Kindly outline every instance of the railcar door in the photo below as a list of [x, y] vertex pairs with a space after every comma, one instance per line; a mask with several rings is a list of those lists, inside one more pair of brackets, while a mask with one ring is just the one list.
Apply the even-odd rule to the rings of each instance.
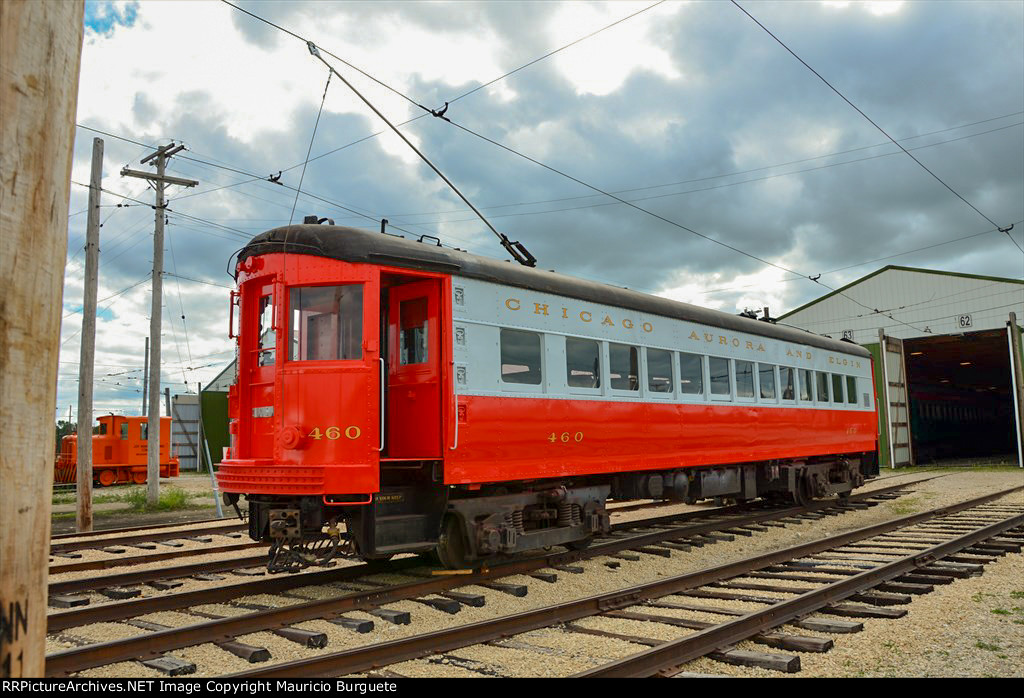
[[442, 433], [440, 313], [440, 281], [428, 280], [393, 286], [388, 290], [388, 345], [387, 456], [393, 459], [435, 459], [441, 457]]
[[274, 298], [274, 286], [271, 280], [256, 279], [243, 287], [243, 309], [246, 316], [242, 321], [249, 330], [241, 335], [244, 340], [241, 349], [243, 353], [240, 371], [244, 373], [248, 390], [247, 402], [240, 425], [240, 435], [248, 435], [238, 443], [244, 458], [271, 458], [273, 454], [274, 430], [273, 410], [274, 402], [274, 375], [277, 358]]

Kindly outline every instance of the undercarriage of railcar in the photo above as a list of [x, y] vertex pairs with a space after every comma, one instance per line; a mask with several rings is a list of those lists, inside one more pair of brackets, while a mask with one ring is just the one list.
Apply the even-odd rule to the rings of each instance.
[[770, 502], [802, 504], [829, 496], [845, 497], [876, 471], [873, 452], [782, 461], [585, 477], [567, 480], [502, 483], [468, 486], [444, 486], [439, 462], [392, 463], [382, 468], [382, 488], [368, 503], [362, 498], [249, 495], [249, 535], [271, 544], [268, 568], [271, 572], [294, 571], [313, 565], [324, 565], [341, 556], [383, 561], [399, 553], [432, 553], [443, 566], [453, 569], [481, 564], [498, 557], [560, 545], [576, 549], [588, 546], [593, 537], [610, 529], [607, 501], [652, 500], [686, 503], [712, 498], [741, 502], [762, 498]]

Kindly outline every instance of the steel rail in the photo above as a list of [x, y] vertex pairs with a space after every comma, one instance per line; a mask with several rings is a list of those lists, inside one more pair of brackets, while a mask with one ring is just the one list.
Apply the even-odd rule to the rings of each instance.
[[[54, 632], [84, 624], [115, 621], [157, 611], [181, 609], [200, 603], [213, 603], [256, 593], [270, 593], [313, 584], [353, 579], [353, 570], [369, 575], [380, 569], [379, 565], [372, 567], [366, 565], [344, 568], [344, 575], [338, 570], [327, 570], [223, 586], [217, 588], [175, 593], [49, 614], [47, 632]], [[588, 550], [558, 553], [504, 562], [491, 568], [494, 573], [486, 577], [474, 576], [440, 587], [441, 591], [487, 579], [533, 571], [544, 567], [565, 565], [579, 560], [661, 542], [776, 518], [835, 507], [835, 501], [812, 502], [809, 506], [762, 511], [745, 517], [720, 520], [701, 525], [663, 530], [622, 539], [604, 539]], [[621, 523], [611, 526], [614, 531], [705, 517], [712, 513], [718, 515], [722, 510], [717, 509], [712, 512], [692, 512]], [[395, 600], [433, 593], [440, 581], [432, 581], [394, 587], [400, 594]], [[906, 487], [905, 483], [851, 497], [850, 501], [856, 502]], [[389, 562], [388, 571], [394, 571], [421, 564], [418, 558]], [[163, 578], [172, 578], [176, 572], [172, 568], [164, 571]], [[340, 599], [316, 602], [320, 604], [342, 603]], [[332, 612], [330, 606], [319, 612]], [[342, 610], [352, 610], [347, 604]]]
[[658, 675], [669, 676], [680, 672], [679, 665], [698, 658], [725, 646], [737, 643], [765, 630], [782, 625], [791, 620], [814, 612], [828, 605], [935, 562], [944, 557], [1011, 529], [1024, 525], [1024, 514], [1019, 514], [926, 549], [779, 603], [677, 640], [668, 642], [619, 660], [576, 674], [578, 678], [632, 678]]
[[[230, 676], [251, 678], [300, 676], [305, 677], [336, 676], [366, 671], [386, 665], [447, 651], [586, 617], [629, 606], [744, 574], [770, 565], [809, 555], [947, 514], [977, 506], [1023, 489], [1019, 486], [952, 505], [851, 531], [843, 534], [704, 570], [536, 610], [431, 633], [246, 671]], [[51, 675], [49, 660], [46, 674]]]
[[226, 533], [244, 531], [248, 527], [244, 524], [233, 523], [224, 525], [189, 531], [179, 531], [150, 534], [126, 535], [112, 538], [92, 539], [51, 544], [50, 554], [75, 551], [85, 549], [94, 549], [104, 545], [129, 546], [135, 543], [164, 541], [198, 535], [221, 535]]
[[[250, 542], [199, 549], [178, 550], [127, 557], [116, 557], [107, 559], [55, 565], [49, 565], [49, 576], [73, 572], [112, 569], [184, 557], [234, 552], [251, 549], [257, 547], [267, 547], [267, 543], [259, 542]], [[175, 573], [176, 568], [167, 568], [164, 576]]]
[[61, 540], [75, 538], [88, 538], [106, 535], [124, 533], [156, 530], [175, 527], [195, 525], [209, 523], [222, 522], [229, 517], [222, 518], [214, 518], [163, 524], [135, 527], [127, 527], [95, 530], [87, 532], [74, 532], [52, 535], [51, 541]]
[[267, 558], [266, 552], [258, 555], [202, 562], [179, 566], [113, 574], [51, 583], [48, 587], [48, 595], [66, 594], [82, 591], [125, 586], [159, 580], [202, 574], [265, 566]]

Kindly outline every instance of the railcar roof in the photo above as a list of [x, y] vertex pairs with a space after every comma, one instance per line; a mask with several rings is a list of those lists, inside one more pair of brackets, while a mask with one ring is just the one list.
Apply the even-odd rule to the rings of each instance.
[[253, 238], [239, 254], [239, 261], [255, 255], [284, 252], [325, 257], [348, 262], [373, 264], [452, 274], [627, 309], [820, 348], [851, 355], [870, 357], [869, 351], [858, 345], [800, 330], [654, 296], [623, 288], [523, 266], [393, 235], [342, 226], [300, 224], [272, 229]]

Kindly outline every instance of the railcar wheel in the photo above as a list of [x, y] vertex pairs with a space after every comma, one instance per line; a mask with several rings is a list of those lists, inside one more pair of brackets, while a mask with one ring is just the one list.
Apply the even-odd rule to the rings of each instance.
[[132, 478], [135, 484], [144, 484], [147, 479], [147, 473], [133, 473]]
[[795, 490], [790, 493], [794, 503], [798, 506], [805, 506], [813, 500], [813, 492], [811, 479], [806, 473], [802, 473], [798, 478], [795, 484]]
[[98, 478], [100, 485], [105, 487], [113, 485], [116, 479], [114, 471], [107, 469], [100, 471]]
[[441, 565], [448, 569], [462, 569], [466, 567], [466, 542], [461, 523], [456, 515], [450, 514], [445, 517], [436, 550]]

